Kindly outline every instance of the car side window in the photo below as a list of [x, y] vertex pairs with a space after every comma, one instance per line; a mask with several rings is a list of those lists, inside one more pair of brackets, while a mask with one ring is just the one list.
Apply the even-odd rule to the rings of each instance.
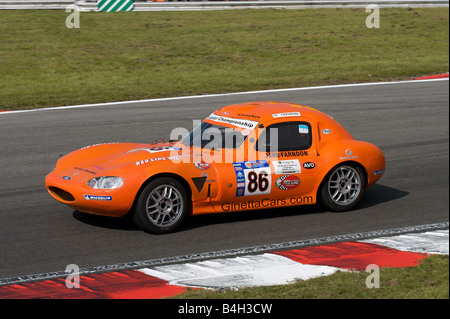
[[309, 123], [301, 121], [289, 122], [277, 123], [269, 126], [262, 132], [255, 145], [256, 150], [265, 152], [284, 151], [305, 150], [310, 148], [312, 144], [312, 140], [311, 127]]

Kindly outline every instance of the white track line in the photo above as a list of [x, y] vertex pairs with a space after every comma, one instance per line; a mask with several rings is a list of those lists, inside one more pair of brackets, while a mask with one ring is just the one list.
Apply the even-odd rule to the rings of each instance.
[[410, 80], [405, 81], [383, 82], [360, 83], [350, 84], [330, 85], [324, 86], [304, 87], [296, 88], [276, 89], [256, 91], [237, 92], [231, 93], [185, 96], [164, 98], [148, 99], [124, 101], [99, 103], [93, 104], [88, 104], [43, 108], [24, 110], [8, 111], [0, 112], [0, 116], [11, 114], [35, 112], [65, 110], [70, 109], [94, 107], [107, 106], [125, 105], [129, 104], [146, 103], [165, 101], [172, 101], [177, 100], [201, 98], [220, 97], [238, 95], [258, 94], [283, 92], [309, 90], [354, 87], [366, 86], [389, 85], [415, 83], [441, 81], [448, 81], [450, 78], [444, 78], [442, 79]]

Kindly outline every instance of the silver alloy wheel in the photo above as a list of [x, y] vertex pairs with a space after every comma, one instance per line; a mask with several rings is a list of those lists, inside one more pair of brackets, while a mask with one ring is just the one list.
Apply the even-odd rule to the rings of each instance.
[[340, 205], [348, 205], [357, 199], [360, 193], [362, 188], [361, 177], [357, 169], [353, 167], [349, 166], [342, 166], [335, 169], [331, 175], [328, 181], [328, 191], [330, 198], [335, 204]]
[[171, 185], [164, 184], [157, 187], [151, 192], [147, 199], [146, 206], [146, 213], [149, 220], [155, 225], [159, 227], [169, 227], [176, 223], [182, 214], [183, 208], [183, 203], [181, 194], [176, 188]]

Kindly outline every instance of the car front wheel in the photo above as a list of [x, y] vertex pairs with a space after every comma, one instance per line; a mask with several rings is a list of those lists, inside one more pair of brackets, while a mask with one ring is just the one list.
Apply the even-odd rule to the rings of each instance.
[[168, 233], [173, 231], [181, 225], [187, 214], [188, 208], [188, 197], [185, 189], [176, 179], [166, 177], [159, 178], [151, 182], [144, 188], [139, 197], [137, 203], [134, 216], [134, 220], [137, 225], [145, 231], [158, 234]]
[[325, 178], [324, 182], [321, 189], [321, 199], [324, 206], [334, 211], [344, 211], [349, 210], [358, 204], [363, 194], [365, 187], [365, 178], [361, 167], [345, 164], [333, 168]]

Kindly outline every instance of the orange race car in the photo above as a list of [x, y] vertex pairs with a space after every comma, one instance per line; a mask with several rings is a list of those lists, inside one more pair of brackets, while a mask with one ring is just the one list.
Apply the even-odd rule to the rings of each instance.
[[178, 227], [188, 215], [207, 214], [313, 204], [319, 202], [332, 211], [343, 211], [352, 209], [360, 200], [365, 189], [379, 180], [385, 169], [385, 159], [381, 149], [369, 143], [355, 140], [347, 130], [331, 117], [310, 107], [284, 102], [249, 102], [224, 107], [212, 113], [187, 135], [180, 140], [157, 144], [107, 143], [88, 146], [67, 155], [58, 161], [55, 169], [46, 178], [46, 187], [54, 198], [76, 210], [94, 214], [119, 217], [131, 213], [136, 224], [146, 231], [154, 233], [167, 233]]

